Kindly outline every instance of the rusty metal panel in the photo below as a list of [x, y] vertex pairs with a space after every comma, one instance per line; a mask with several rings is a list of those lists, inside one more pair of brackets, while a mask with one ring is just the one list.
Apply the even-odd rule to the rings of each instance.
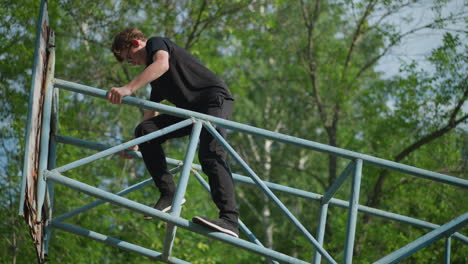
[[[46, 213], [42, 214], [42, 221], [36, 221], [37, 210], [37, 183], [39, 171], [38, 171], [40, 156], [40, 148], [42, 121], [42, 109], [46, 86], [46, 77], [48, 70], [48, 56], [47, 47], [50, 31], [47, 4], [47, 0], [42, 0], [37, 27], [36, 40], [31, 88], [29, 97], [28, 120], [25, 143], [25, 151], [19, 211], [19, 215], [23, 216], [28, 226], [35, 246], [37, 251], [38, 263], [44, 263], [44, 251], [43, 242], [45, 221]], [[47, 211], [47, 204], [42, 209]]]

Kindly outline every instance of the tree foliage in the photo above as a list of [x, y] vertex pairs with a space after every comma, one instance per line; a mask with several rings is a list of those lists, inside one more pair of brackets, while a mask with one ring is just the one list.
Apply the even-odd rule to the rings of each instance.
[[[56, 34], [56, 78], [105, 89], [125, 84], [142, 69], [116, 63], [109, 49], [114, 34], [126, 26], [136, 26], [149, 36], [164, 35], [189, 50], [226, 81], [235, 97], [235, 121], [467, 179], [468, 164], [467, 102], [468, 96], [467, 73], [466, 14], [455, 9], [456, 1], [375, 1], [296, 0], [176, 1], [77, 1], [49, 1], [50, 22]], [[9, 1], [0, 7], [0, 70], [0, 203], [1, 225], [0, 263], [33, 263], [36, 254], [23, 220], [17, 216], [34, 41], [39, 1]], [[369, 166], [364, 166], [360, 204], [410, 216], [437, 224], [444, 224], [468, 210], [460, 197], [465, 197], [467, 190]], [[249, 135], [230, 132], [227, 139], [262, 179], [316, 193], [323, 194], [350, 161]], [[59, 134], [111, 145], [131, 139], [142, 109], [112, 105], [103, 100], [61, 91], [60, 100]], [[242, 220], [266, 246], [307, 261], [313, 258], [313, 247], [292, 226], [280, 210], [255, 187], [238, 184], [236, 188]], [[67, 220], [67, 222], [158, 251], [162, 251], [165, 223], [147, 222], [139, 215], [111, 205], [102, 205]], [[409, 243], [429, 231], [359, 213], [354, 254], [356, 263], [370, 263]], [[60, 231], [54, 231], [49, 251], [51, 261], [59, 263], [150, 263], [149, 259]], [[67, 172], [67, 176], [115, 193], [148, 177], [142, 162], [113, 156]], [[174, 248], [174, 256], [195, 263], [262, 263], [263, 258], [179, 229]], [[421, 33], [443, 35], [440, 45], [419, 59], [412, 59], [408, 53], [401, 56], [399, 72], [391, 77], [382, 72], [382, 60], [389, 57], [411, 37], [418, 38], [422, 43], [428, 40]], [[324, 246], [337, 261], [342, 257], [346, 228], [347, 210], [330, 207]], [[217, 213], [209, 195], [194, 179], [190, 179], [186, 203], [181, 216], [188, 219], [195, 215], [203, 214], [214, 217]], [[320, 203], [279, 193], [279, 197], [306, 227], [315, 235]], [[93, 198], [57, 185], [55, 189], [55, 217], [90, 202]], [[443, 240], [407, 258], [410, 263], [442, 262], [444, 251]], [[59, 144], [58, 167], [91, 154], [95, 151]], [[170, 158], [183, 159], [188, 139], [179, 139], [165, 145]], [[151, 186], [129, 195], [130, 199], [151, 205], [157, 197], [155, 188]], [[467, 246], [452, 238], [452, 262], [467, 263]], [[350, 187], [348, 181], [335, 196], [347, 201]], [[433, 16], [430, 20], [417, 23], [421, 9]], [[147, 98], [149, 90], [142, 88], [135, 96]], [[231, 161], [233, 171], [245, 174], [237, 163]]]

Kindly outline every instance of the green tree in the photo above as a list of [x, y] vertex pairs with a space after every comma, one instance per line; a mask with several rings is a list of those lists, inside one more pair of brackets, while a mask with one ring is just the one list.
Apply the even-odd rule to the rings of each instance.
[[[266, 4], [267, 16], [258, 26], [253, 25], [251, 34], [239, 33], [239, 38], [246, 40], [238, 44], [239, 71], [237, 81], [230, 86], [244, 86], [247, 94], [238, 101], [242, 106], [240, 117], [242, 122], [357, 151], [430, 169], [437, 169], [427, 164], [431, 159], [431, 151], [438, 150], [446, 167], [457, 163], [459, 146], [451, 143], [458, 142], [461, 134], [452, 130], [465, 121], [460, 108], [467, 99], [462, 93], [452, 94], [451, 100], [432, 104], [430, 96], [442, 96], [446, 100], [445, 91], [435, 83], [425, 83], [432, 91], [423, 98], [417, 96], [418, 104], [410, 103], [399, 106], [411, 116], [420, 103], [435, 107], [430, 111], [441, 113], [449, 109], [456, 110], [459, 116], [451, 121], [448, 114], [423, 119], [411, 118], [413, 127], [402, 123], [395, 123], [395, 119], [406, 119], [398, 113], [392, 113], [391, 104], [396, 92], [405, 98], [413, 98], [414, 93], [425, 93], [423, 88], [414, 83], [403, 90], [390, 85], [375, 69], [379, 61], [406, 38], [424, 29], [442, 30], [464, 18], [462, 13], [441, 16], [423, 25], [418, 25], [405, 31], [400, 30], [401, 25], [391, 19], [392, 15], [417, 8], [420, 2], [387, 1], [389, 2], [363, 1], [356, 4], [330, 1], [279, 2], [276, 6]], [[346, 165], [346, 161], [330, 156], [327, 167], [323, 156], [315, 153], [295, 151], [267, 140], [257, 140], [249, 136], [240, 136], [235, 145], [255, 171], [264, 179], [284, 184], [300, 186], [304, 189], [322, 192], [334, 181], [337, 173]], [[281, 224], [276, 223], [271, 207], [260, 193], [248, 189], [246, 194], [241, 190], [243, 214], [258, 219], [258, 227], [268, 246], [276, 246], [275, 240], [292, 255], [308, 251], [295, 242], [296, 233], [290, 232], [291, 236], [286, 239], [280, 235], [289, 227], [282, 217], [277, 218]], [[326, 246], [336, 254], [342, 253], [346, 215], [333, 210], [326, 239], [330, 241]], [[377, 200], [383, 199], [383, 193], [377, 190], [382, 177], [376, 169], [366, 168], [361, 196], [369, 198], [364, 203], [371, 206], [373, 194]], [[366, 253], [357, 250], [358, 261], [371, 261], [390, 251], [376, 247], [375, 240], [364, 245], [360, 243], [357, 248], [366, 248]], [[408, 141], [400, 140], [405, 136], [413, 133], [415, 126], [425, 129]], [[456, 56], [449, 56], [445, 60], [453, 64], [460, 74], [467, 71], [450, 60]], [[423, 3], [439, 12], [444, 5], [439, 3]], [[448, 215], [455, 217], [461, 209], [459, 203]], [[430, 131], [427, 122], [433, 127], [440, 123], [449, 125]], [[419, 155], [411, 159], [402, 159], [417, 150]], [[412, 212], [412, 217], [423, 217], [423, 212]], [[463, 79], [459, 79], [458, 91], [463, 91]], [[453, 148], [442, 149], [444, 142], [449, 142]], [[299, 172], [284, 169], [293, 167], [304, 169]], [[402, 69], [401, 76], [409, 74], [411, 69]], [[407, 196], [417, 183], [404, 190]], [[453, 196], [461, 191], [448, 187]], [[430, 76], [431, 70], [421, 70], [421, 74]], [[337, 195], [347, 200], [347, 192], [342, 192]], [[425, 198], [421, 193], [415, 203], [420, 203]], [[304, 211], [298, 209], [298, 216], [302, 219]], [[301, 202], [295, 201], [296, 208], [301, 208]], [[421, 149], [422, 145], [430, 151], [424, 153]], [[307, 213], [314, 212], [313, 208], [307, 207]], [[373, 230], [375, 238], [382, 234]], [[359, 241], [363, 241], [367, 237], [365, 232]], [[387, 183], [390, 191], [394, 183]], [[433, 203], [443, 207], [444, 202], [437, 203]], [[415, 76], [414, 80], [420, 80], [421, 76]], [[367, 216], [362, 223], [368, 224]], [[262, 201], [261, 205], [251, 201]], [[251, 211], [259, 212], [250, 216]]]
[[[387, 79], [376, 69], [377, 64], [406, 38], [424, 30], [448, 32], [452, 25], [466, 18], [460, 13], [445, 15], [443, 11], [452, 1], [305, 1], [123, 1], [62, 1], [50, 1], [49, 10], [52, 28], [56, 33], [56, 77], [104, 89], [126, 83], [142, 69], [117, 64], [109, 49], [113, 34], [128, 25], [138, 26], [148, 35], [166, 35], [191, 51], [226, 80], [236, 98], [235, 121], [452, 175], [466, 178], [466, 111], [463, 107], [466, 101], [466, 31], [445, 34], [443, 45], [433, 51], [428, 58], [433, 68], [428, 69], [413, 61], [407, 61], [395, 78]], [[5, 219], [0, 226], [2, 233], [0, 263], [29, 263], [35, 261], [34, 249], [22, 219], [16, 217], [23, 152], [26, 117], [35, 32], [39, 1], [8, 2], [0, 7], [1, 30], [0, 59], [0, 106], [0, 187], [5, 191], [0, 194], [1, 216]], [[464, 196], [464, 190], [365, 166], [360, 203], [441, 224], [468, 210], [459, 198]], [[227, 138], [262, 179], [322, 194], [349, 161], [238, 133], [230, 133]], [[102, 100], [60, 91], [60, 134], [111, 145], [130, 139], [142, 111], [126, 106], [114, 106]], [[238, 185], [241, 217], [266, 246], [305, 260], [312, 259], [312, 246], [295, 231], [279, 210], [254, 187]], [[67, 222], [160, 251], [165, 224], [144, 222], [141, 216], [111, 205], [104, 205], [72, 218]], [[361, 217], [358, 221], [355, 263], [371, 262], [413, 240], [427, 231], [386, 221], [373, 217]], [[150, 263], [149, 259], [60, 231], [55, 231], [50, 248], [50, 258], [58, 263]], [[148, 177], [141, 161], [112, 157], [69, 171], [66, 176], [115, 192]], [[260, 263], [264, 259], [234, 248], [179, 229], [174, 248], [174, 256], [198, 263]], [[342, 254], [347, 212], [341, 209], [330, 208], [325, 247], [338, 260]], [[191, 197], [181, 216], [188, 218], [198, 213], [216, 214], [209, 195], [191, 178], [187, 196]], [[280, 198], [314, 235], [319, 204], [278, 194]], [[56, 185], [55, 216], [85, 204], [94, 199]], [[412, 21], [394, 20], [395, 14], [415, 11], [421, 4], [437, 15], [431, 22], [404, 30], [401, 26]], [[58, 166], [89, 155], [95, 151], [59, 144]], [[443, 253], [443, 241], [410, 257], [409, 262], [428, 263], [437, 262]], [[183, 159], [187, 139], [167, 143], [167, 152], [171, 158]], [[155, 200], [156, 191], [149, 187], [128, 196], [133, 200], [148, 204]], [[466, 246], [453, 239], [453, 262], [466, 262]], [[347, 199], [349, 186], [345, 184], [336, 198]], [[139, 89], [138, 97], [147, 98], [148, 89]], [[243, 175], [242, 170], [233, 161], [232, 168]]]

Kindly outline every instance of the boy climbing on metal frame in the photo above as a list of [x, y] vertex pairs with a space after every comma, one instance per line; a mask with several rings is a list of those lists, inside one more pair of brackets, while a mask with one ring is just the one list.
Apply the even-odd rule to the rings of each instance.
[[[165, 99], [178, 107], [226, 119], [231, 119], [234, 100], [226, 84], [217, 76], [186, 50], [180, 47], [170, 40], [163, 37], [154, 37], [147, 39], [141, 31], [133, 27], [129, 27], [115, 35], [111, 50], [119, 62], [127, 62], [133, 65], [146, 65], [146, 69], [126, 85], [121, 87], [112, 87], [108, 94], [108, 100], [114, 104], [120, 104], [123, 98], [132, 94], [141, 87], [150, 83], [152, 88], [150, 100], [158, 103]], [[199, 152], [198, 156], [204, 172], [208, 175], [212, 198], [219, 210], [219, 219], [209, 219], [199, 216], [193, 217], [192, 221], [214, 230], [238, 237], [238, 214], [231, 171], [225, 160], [227, 153], [223, 146], [207, 131], [203, 129], [200, 136]], [[192, 126], [181, 129], [141, 144], [132, 149], [141, 151], [145, 164], [160, 192], [160, 198], [153, 207], [164, 212], [170, 211], [176, 190], [173, 176], [167, 168], [165, 155], [161, 144], [168, 139], [182, 137], [190, 134]], [[158, 115], [156, 111], [145, 111], [142, 121], [135, 130], [135, 136], [139, 137], [161, 129], [184, 120], [181, 118], [165, 114]], [[227, 131], [223, 128], [217, 128], [218, 132], [225, 138]]]

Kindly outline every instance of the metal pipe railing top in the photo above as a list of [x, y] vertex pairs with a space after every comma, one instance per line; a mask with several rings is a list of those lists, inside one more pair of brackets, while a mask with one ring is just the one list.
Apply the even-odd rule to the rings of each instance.
[[[468, 180], [426, 170], [403, 164], [339, 148], [275, 132], [215, 117], [208, 115], [179, 108], [132, 97], [125, 97], [122, 102], [129, 105], [154, 110], [165, 113], [184, 118], [196, 118], [211, 122], [219, 126], [233, 130], [246, 133], [251, 134], [285, 143], [294, 145], [313, 150], [353, 160], [357, 159], [361, 159], [364, 163], [398, 171], [411, 175], [461, 187], [468, 188]], [[108, 93], [104, 90], [59, 79], [54, 80], [55, 87], [96, 97], [106, 99]]]

